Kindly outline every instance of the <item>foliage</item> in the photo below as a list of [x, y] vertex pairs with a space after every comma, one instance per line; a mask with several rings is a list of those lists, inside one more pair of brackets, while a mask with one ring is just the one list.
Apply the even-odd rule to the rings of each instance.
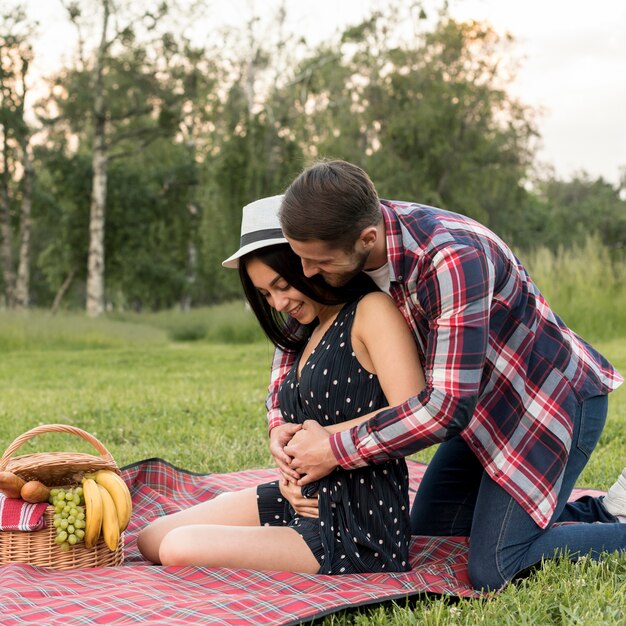
[[584, 171], [568, 181], [553, 178], [539, 182], [538, 197], [545, 206], [543, 211], [547, 216], [542, 239], [544, 244], [553, 247], [575, 243], [583, 244], [590, 234], [594, 234], [610, 249], [624, 249], [626, 245], [626, 198], [618, 187], [612, 185], [601, 178], [593, 179]]
[[[284, 35], [285, 9], [272, 16], [265, 31], [255, 17], [214, 44], [196, 45], [176, 29], [177, 5], [145, 0], [134, 4], [115, 5], [116, 28], [105, 32], [102, 122], [106, 130], [106, 227], [104, 239], [106, 310], [146, 311], [217, 304], [240, 296], [236, 272], [225, 271], [220, 263], [238, 247], [241, 207], [259, 197], [281, 193], [302, 167], [317, 158], [343, 158], [367, 169], [382, 197], [432, 204], [478, 218], [531, 259], [539, 276], [543, 248], [562, 256], [595, 234], [609, 249], [611, 262], [621, 263], [626, 239], [626, 177], [617, 186], [582, 173], [567, 181], [535, 170], [534, 151], [538, 138], [534, 111], [507, 91], [517, 69], [511, 38], [486, 23], [451, 20], [445, 2], [426, 15], [426, 3], [393, 1], [314, 47]], [[70, 62], [49, 79], [48, 90], [34, 109], [38, 116], [27, 129], [17, 112], [20, 94], [17, 59], [3, 54], [1, 118], [8, 138], [2, 218], [1, 302], [11, 305], [12, 266], [19, 238], [20, 166], [19, 134], [36, 132], [30, 254], [30, 303], [36, 307], [82, 308], [88, 279], [94, 144], [94, 79], [100, 9], [109, 3], [103, 0], [67, 5], [83, 35]], [[25, 22], [17, 42], [27, 52], [34, 33]], [[201, 326], [181, 331], [183, 335], [201, 337]], [[18, 51], [5, 36], [2, 49]], [[582, 314], [580, 327], [588, 327], [590, 315]]]
[[[387, 78], [389, 94], [378, 113], [381, 149], [373, 155], [373, 171], [382, 173], [384, 185], [379, 185], [383, 194], [413, 199], [470, 215], [498, 231], [511, 219], [510, 210], [522, 210], [527, 196], [522, 187], [530, 165], [530, 140], [535, 132], [530, 111], [510, 97], [505, 91], [506, 77], [501, 59], [506, 57], [508, 40], [502, 41], [491, 27], [476, 23], [458, 23], [450, 19], [443, 21], [434, 32], [428, 34], [421, 48], [399, 48], [392, 51], [396, 70]], [[390, 104], [397, 114], [388, 115]]]
[[26, 18], [24, 7], [18, 4], [11, 7], [2, 7], [0, 15], [0, 270], [0, 282], [7, 304], [12, 307], [25, 308], [29, 305], [29, 242], [31, 231], [32, 188], [33, 172], [30, 157], [30, 142], [32, 131], [26, 120], [26, 104], [30, 83], [29, 71], [33, 58], [31, 43], [35, 28]]

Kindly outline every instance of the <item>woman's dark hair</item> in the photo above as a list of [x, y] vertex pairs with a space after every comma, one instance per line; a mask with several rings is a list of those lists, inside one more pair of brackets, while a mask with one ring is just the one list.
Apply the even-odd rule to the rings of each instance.
[[258, 259], [273, 269], [290, 285], [315, 301], [327, 305], [335, 305], [352, 301], [365, 294], [379, 289], [367, 275], [361, 273], [340, 288], [331, 287], [318, 275], [308, 278], [303, 274], [301, 260], [287, 243], [272, 246], [249, 253], [239, 260], [239, 274], [245, 295], [266, 336], [277, 346], [286, 351], [297, 351], [303, 346], [317, 322], [308, 325], [308, 330], [303, 333], [301, 325], [289, 321], [286, 316], [270, 306], [266, 299], [253, 284], [247, 271], [247, 263], [253, 259]]

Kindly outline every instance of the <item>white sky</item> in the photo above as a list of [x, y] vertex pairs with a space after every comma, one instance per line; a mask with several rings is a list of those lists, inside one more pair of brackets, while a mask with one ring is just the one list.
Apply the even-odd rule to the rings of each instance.
[[[543, 111], [539, 124], [543, 147], [539, 154], [540, 161], [554, 167], [558, 176], [567, 177], [583, 169], [593, 176], [602, 176], [613, 183], [619, 181], [620, 167], [626, 167], [626, 0], [450, 0], [451, 14], [460, 19], [486, 19], [500, 32], [510, 31], [517, 41], [517, 57], [522, 61], [517, 80], [510, 90], [525, 103]], [[313, 43], [329, 36], [345, 25], [357, 23], [385, 0], [286, 0], [288, 27]], [[42, 72], [48, 71], [73, 49], [73, 31], [65, 23], [59, 0], [26, 0], [33, 15], [40, 20], [40, 35], [36, 51]], [[269, 13], [266, 8], [276, 5], [276, 0], [213, 0], [206, 28], [215, 28], [216, 22], [242, 26], [252, 10], [258, 14]]]

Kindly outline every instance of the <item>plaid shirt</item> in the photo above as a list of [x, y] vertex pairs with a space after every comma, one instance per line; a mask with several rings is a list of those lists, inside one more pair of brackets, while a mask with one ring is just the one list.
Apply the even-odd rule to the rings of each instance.
[[[419, 346], [427, 384], [423, 392], [399, 406], [383, 410], [367, 422], [330, 438], [331, 446], [340, 466], [348, 469], [408, 455], [459, 433], [479, 459], [489, 476], [515, 499], [543, 529], [553, 514], [571, 444], [574, 411], [582, 399], [606, 394], [623, 383], [623, 378], [602, 356], [567, 327], [551, 309], [513, 252], [491, 231], [470, 218], [428, 206], [382, 200], [381, 204], [385, 222], [387, 251], [391, 278], [391, 295], [413, 332]], [[277, 390], [294, 357], [278, 350], [274, 358], [267, 405], [270, 429], [283, 422], [277, 407]]]

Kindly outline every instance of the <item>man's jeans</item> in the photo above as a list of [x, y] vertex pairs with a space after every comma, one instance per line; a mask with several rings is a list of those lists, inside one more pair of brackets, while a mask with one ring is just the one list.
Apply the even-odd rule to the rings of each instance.
[[[469, 577], [475, 589], [494, 590], [543, 559], [566, 553], [573, 557], [588, 554], [595, 559], [604, 551], [626, 550], [626, 524], [621, 524], [603, 508], [600, 498], [585, 497], [573, 503], [567, 501], [600, 436], [606, 420], [607, 396], [596, 396], [579, 403], [575, 417], [572, 446], [566, 467], [556, 509], [548, 529], [541, 529], [515, 500], [491, 479], [468, 446], [458, 435], [440, 445], [426, 471], [417, 493], [411, 512], [412, 533], [418, 535], [453, 536], [469, 536]], [[561, 522], [578, 522], [573, 524], [553, 525]]]

